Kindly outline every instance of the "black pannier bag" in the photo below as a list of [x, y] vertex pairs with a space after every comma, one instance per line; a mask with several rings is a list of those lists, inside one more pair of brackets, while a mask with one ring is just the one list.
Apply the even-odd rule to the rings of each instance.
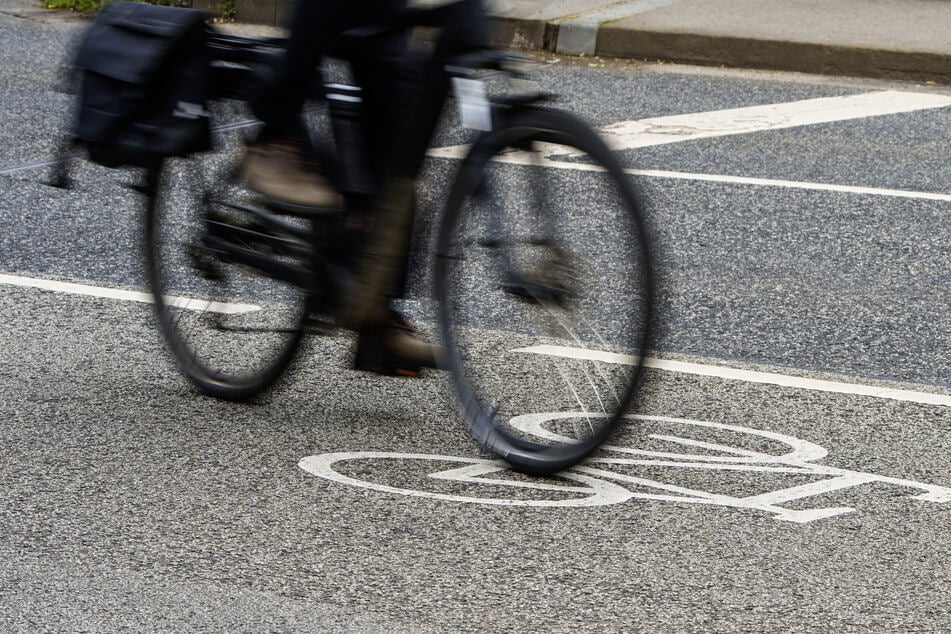
[[110, 167], [131, 166], [154, 167], [162, 158], [207, 150], [210, 146], [210, 129], [207, 105], [210, 60], [206, 44], [205, 16], [201, 11], [120, 1], [105, 7], [82, 37], [74, 63], [79, 73], [79, 110], [74, 131], [76, 140], [86, 147], [92, 161]]

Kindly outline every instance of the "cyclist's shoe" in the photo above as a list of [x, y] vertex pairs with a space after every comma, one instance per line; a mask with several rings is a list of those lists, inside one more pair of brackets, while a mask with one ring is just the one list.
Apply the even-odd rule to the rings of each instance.
[[267, 199], [268, 203], [279, 209], [292, 212], [305, 212], [316, 209], [338, 208], [342, 205], [341, 197], [325, 176], [319, 163], [305, 143], [291, 138], [274, 138], [247, 145], [239, 169], [250, 187]]
[[355, 369], [387, 375], [418, 377], [424, 367], [433, 368], [445, 367], [445, 350], [439, 345], [428, 343], [420, 339], [417, 332], [400, 313], [390, 310], [386, 319], [382, 324], [363, 330], [359, 334], [354, 365]]

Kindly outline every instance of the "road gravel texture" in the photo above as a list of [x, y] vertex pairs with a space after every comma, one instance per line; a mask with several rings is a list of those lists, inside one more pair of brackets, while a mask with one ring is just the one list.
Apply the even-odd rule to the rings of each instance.
[[[491, 459], [466, 435], [446, 378], [437, 372], [415, 382], [348, 371], [352, 337], [312, 337], [294, 369], [271, 393], [248, 405], [201, 397], [173, 367], [148, 305], [0, 284], [0, 628], [6, 631], [218, 630], [339, 631], [946, 631], [951, 624], [946, 598], [951, 584], [949, 503], [923, 494], [951, 486], [949, 407], [648, 369], [635, 412], [656, 418], [626, 425], [615, 443], [676, 456], [623, 454], [644, 461], [608, 467], [630, 498], [599, 506], [488, 505], [385, 492], [315, 476], [297, 465], [303, 458], [334, 452], [385, 452], [433, 456], [341, 462], [338, 469], [352, 478], [402, 489], [525, 501], [582, 498], [575, 479], [530, 480], [502, 470], [493, 485], [434, 479], [427, 475]], [[948, 202], [641, 176], [662, 275], [656, 357], [896, 388], [931, 394], [951, 394]], [[144, 290], [141, 250], [142, 197], [125, 186], [136, 174], [76, 164], [77, 188], [65, 192], [41, 184], [47, 170], [27, 166], [56, 157], [70, 98], [57, 90], [63, 59], [81, 22], [14, 17], [0, 7], [0, 273]], [[943, 109], [628, 150], [621, 157], [629, 168], [732, 175], [949, 193], [946, 152], [951, 110]], [[566, 96], [559, 103], [597, 124], [890, 89], [939, 90], [915, 85], [565, 59], [545, 65], [539, 75]], [[777, 459], [745, 465], [730, 458], [789, 451], [779, 437], [829, 452], [805, 465]], [[438, 207], [452, 162], [434, 159], [421, 200], [425, 215]], [[805, 496], [802, 489], [834, 478], [804, 468], [811, 464], [869, 477], [860, 483]], [[432, 336], [426, 272], [414, 276], [408, 310]], [[835, 515], [798, 523], [748, 501], [778, 492], [788, 498], [775, 504], [788, 512], [838, 509]], [[464, 143], [469, 133], [448, 131], [435, 145]]]

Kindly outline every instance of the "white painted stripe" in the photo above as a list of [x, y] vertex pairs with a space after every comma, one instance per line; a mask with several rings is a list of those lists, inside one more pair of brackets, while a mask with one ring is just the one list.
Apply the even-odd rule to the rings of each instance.
[[[625, 174], [640, 177], [695, 181], [793, 189], [924, 200], [951, 202], [951, 194], [823, 183], [726, 175], [654, 170], [624, 169]], [[495, 158], [499, 162], [512, 164], [529, 165], [579, 171], [604, 171], [600, 167], [589, 164], [554, 160], [544, 157], [535, 157], [523, 152], [510, 152]], [[465, 157], [469, 146], [452, 146], [430, 150], [429, 155], [437, 158], [460, 159]]]
[[660, 117], [615, 123], [601, 129], [601, 134], [612, 147], [619, 150], [659, 145], [685, 141], [790, 128], [945, 107], [951, 105], [951, 95], [916, 92], [883, 91], [846, 96], [811, 99], [792, 102]]
[[467, 144], [462, 145], [448, 146], [437, 148], [430, 148], [427, 152], [428, 156], [436, 158], [457, 159], [464, 159], [471, 145]]
[[[775, 373], [746, 370], [735, 368], [646, 357], [642, 360], [644, 367], [673, 372], [705, 376], [808, 390], [865, 396], [932, 405], [951, 406], [951, 395], [883, 387], [840, 381], [822, 380]], [[602, 351], [563, 346], [541, 345], [512, 350], [518, 352], [609, 363], [632, 365], [637, 357]]]
[[[708, 138], [788, 128], [951, 106], [951, 95], [913, 92], [883, 91], [840, 97], [823, 98], [760, 106], [652, 118], [615, 123], [601, 129], [600, 133], [613, 148], [620, 150]], [[625, 173], [642, 177], [715, 182], [927, 200], [951, 201], [950, 194], [749, 177], [656, 170], [625, 169]], [[498, 162], [537, 165], [554, 168], [577, 170], [600, 170], [596, 166], [557, 160], [558, 154], [554, 150], [546, 156], [513, 151], [497, 157]], [[431, 149], [428, 154], [435, 158], [463, 159], [469, 150], [468, 144]]]
[[[10, 275], [6, 274], [0, 274], [0, 284], [4, 284], [70, 294], [144, 303], [154, 303], [152, 295], [148, 293], [68, 282]], [[166, 303], [173, 307], [225, 314], [239, 314], [261, 310], [260, 306], [242, 303], [225, 303], [178, 296], [166, 296]]]
[[[625, 169], [625, 173], [637, 176], [682, 180], [689, 180], [733, 184], [796, 189], [865, 195], [951, 202], [951, 194], [880, 188], [785, 180], [723, 175], [653, 170], [645, 170]], [[551, 167], [571, 168], [572, 164], [566, 163], [562, 165], [551, 165]]]
[[[734, 368], [661, 359], [648, 357], [643, 360], [644, 367], [675, 372], [819, 391], [860, 395], [918, 403], [951, 406], [951, 395], [888, 388], [844, 382], [820, 380], [781, 374], [745, 370]], [[0, 273], [0, 284], [42, 289], [56, 292], [144, 303], [154, 303], [151, 294], [127, 290], [4, 274]], [[561, 346], [540, 345], [512, 350], [517, 352], [626, 365], [634, 365], [636, 357], [598, 350]], [[261, 306], [238, 303], [222, 303], [192, 298], [170, 296], [165, 299], [170, 305], [183, 308], [228, 314], [238, 314], [260, 310]]]
[[[600, 128], [599, 133], [613, 149], [622, 150], [710, 138], [760, 132], [946, 107], [951, 105], [951, 95], [913, 92], [882, 91], [848, 96], [821, 98], [800, 101], [650, 118], [619, 122]], [[430, 155], [451, 158], [461, 158], [467, 145], [431, 149]]]
[[638, 357], [604, 351], [601, 350], [544, 344], [523, 348], [515, 349], [511, 352], [536, 354], [581, 360], [594, 361], [624, 365], [636, 365]]

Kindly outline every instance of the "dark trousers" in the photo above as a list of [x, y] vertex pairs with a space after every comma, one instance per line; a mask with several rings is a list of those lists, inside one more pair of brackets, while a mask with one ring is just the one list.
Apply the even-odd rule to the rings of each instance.
[[410, 109], [406, 106], [412, 92], [413, 74], [404, 62], [406, 50], [406, 34], [397, 33], [375, 38], [360, 46], [346, 46], [347, 40], [340, 35], [350, 29], [376, 21], [401, 10], [405, 5], [405, 0], [298, 0], [292, 19], [287, 51], [277, 68], [273, 78], [253, 104], [255, 115], [266, 124], [261, 133], [262, 138], [280, 136], [296, 138], [307, 138], [301, 114], [317, 70], [326, 56], [345, 57], [350, 64], [356, 82], [363, 89], [364, 109], [364, 126], [368, 147], [366, 154], [372, 162], [371, 169], [381, 183], [394, 154], [394, 144], [398, 129], [406, 119]]

